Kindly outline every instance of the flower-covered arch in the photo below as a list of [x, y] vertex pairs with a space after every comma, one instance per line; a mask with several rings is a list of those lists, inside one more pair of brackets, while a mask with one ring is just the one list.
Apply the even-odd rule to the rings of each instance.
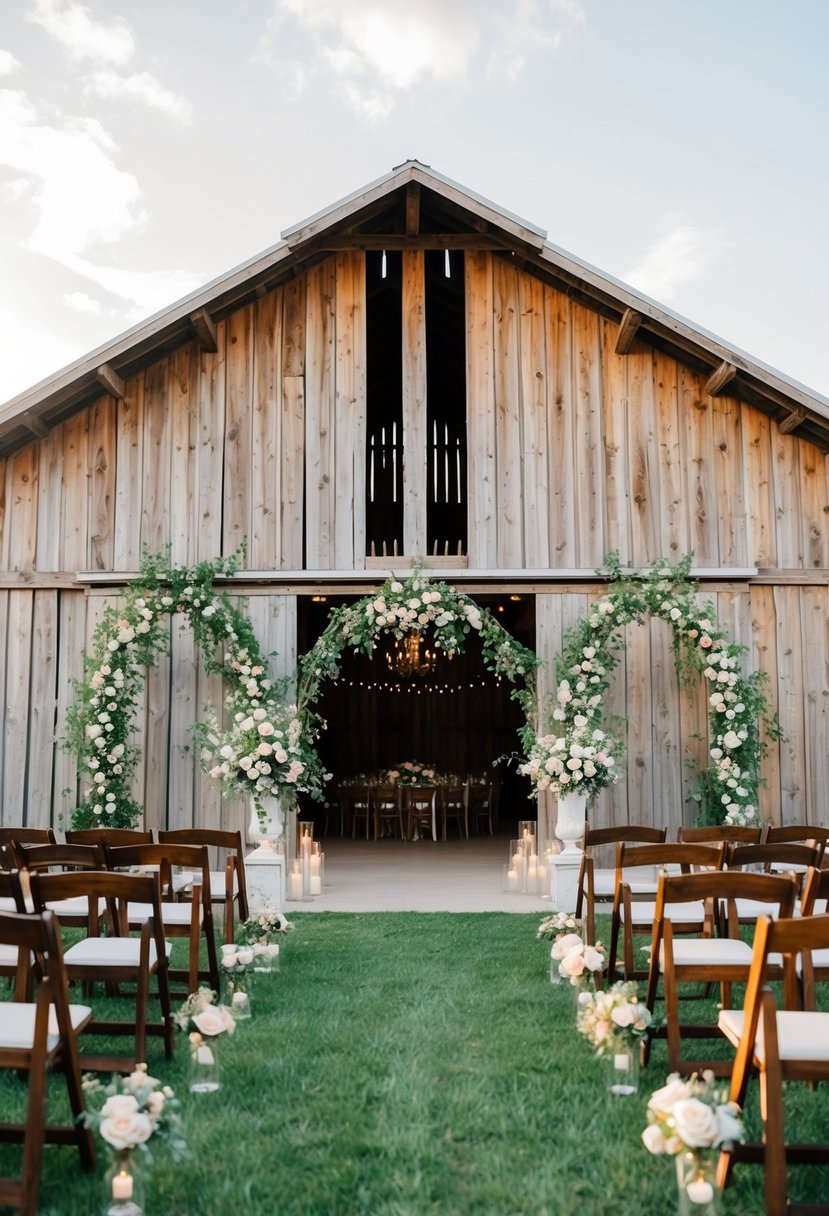
[[645, 572], [622, 570], [617, 554], [611, 554], [599, 574], [612, 585], [565, 638], [565, 646], [556, 663], [557, 687], [549, 732], [533, 740], [521, 771], [532, 779], [536, 793], [547, 789], [559, 798], [569, 793], [584, 793], [592, 802], [601, 789], [618, 779], [617, 760], [624, 750], [622, 742], [604, 730], [603, 699], [620, 651], [624, 649], [624, 628], [630, 623], [641, 623], [649, 616], [661, 617], [671, 626], [678, 671], [685, 681], [699, 674], [707, 681], [711, 765], [699, 772], [697, 796], [705, 821], [747, 826], [758, 822], [757, 802], [764, 731], [769, 738], [779, 738], [779, 727], [764, 692], [765, 674], [757, 671], [744, 675], [740, 664], [746, 648], [730, 640], [717, 624], [711, 604], [697, 604], [697, 584], [689, 580], [691, 556], [674, 566], [663, 560]]
[[234, 556], [202, 563], [192, 568], [170, 566], [166, 552], [144, 555], [139, 577], [127, 587], [117, 606], [108, 606], [95, 631], [84, 680], [74, 683], [76, 698], [67, 715], [66, 749], [79, 755], [79, 772], [89, 781], [89, 791], [72, 813], [72, 827], [136, 827], [144, 813], [129, 789], [141, 750], [131, 741], [135, 713], [148, 669], [169, 646], [168, 617], [179, 614], [191, 627], [207, 672], [222, 676], [228, 729], [222, 729], [212, 708], [193, 728], [201, 748], [202, 767], [232, 795], [252, 795], [257, 804], [261, 797], [288, 789], [305, 791], [320, 797], [324, 776], [313, 746], [314, 735], [299, 718], [296, 707], [283, 701], [284, 689], [268, 678], [267, 659], [263, 656], [250, 619], [213, 586], [215, 578], [235, 574], [244, 549]]
[[431, 580], [418, 567], [405, 579], [390, 576], [381, 588], [353, 604], [341, 606], [330, 611], [328, 624], [312, 648], [301, 658], [297, 700], [300, 715], [308, 720], [325, 680], [338, 677], [342, 653], [347, 649], [370, 656], [384, 635], [400, 639], [410, 632], [431, 629], [435, 645], [447, 655], [464, 652], [467, 636], [475, 632], [480, 637], [484, 662], [488, 670], [507, 679], [514, 685], [510, 695], [521, 707], [526, 719], [519, 732], [524, 753], [535, 736], [536, 706], [535, 677], [538, 661], [534, 652], [521, 645], [497, 620], [491, 612], [445, 582]]

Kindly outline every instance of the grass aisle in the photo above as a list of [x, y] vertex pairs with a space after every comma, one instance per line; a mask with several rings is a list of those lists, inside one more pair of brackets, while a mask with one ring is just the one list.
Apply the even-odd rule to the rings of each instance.
[[[547, 982], [545, 945], [533, 939], [539, 917], [507, 914], [300, 914], [285, 944], [280, 975], [261, 979], [254, 993], [254, 1018], [220, 1043], [224, 1085], [218, 1093], [194, 1098], [186, 1090], [186, 1049], [180, 1040], [173, 1065], [164, 1066], [157, 1040], [151, 1045], [150, 1071], [175, 1087], [182, 1099], [191, 1160], [177, 1168], [159, 1158], [148, 1180], [146, 1216], [572, 1216], [663, 1216], [676, 1208], [672, 1161], [650, 1157], [640, 1143], [647, 1094], [665, 1081], [664, 1048], [658, 1044], [639, 1098], [613, 1099], [604, 1090], [602, 1068], [575, 1030], [572, 994]], [[47, 1148], [41, 1209], [48, 1216], [83, 1216], [100, 1210], [102, 1161], [95, 1181], [80, 1176], [68, 1149]], [[726, 1197], [725, 1212], [749, 1216], [762, 1213], [761, 1170], [745, 1167]]]

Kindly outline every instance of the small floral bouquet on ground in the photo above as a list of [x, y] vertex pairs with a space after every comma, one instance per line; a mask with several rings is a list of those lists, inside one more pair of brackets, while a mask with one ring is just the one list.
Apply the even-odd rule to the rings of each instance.
[[603, 972], [605, 961], [605, 952], [601, 942], [597, 942], [593, 945], [586, 945], [579, 933], [563, 933], [555, 939], [551, 951], [551, 959], [559, 962], [559, 975], [576, 987], [580, 986], [590, 973]]
[[266, 904], [259, 913], [252, 916], [238, 926], [236, 933], [237, 946], [250, 948], [253, 952], [254, 958], [253, 962], [254, 970], [272, 970], [279, 955], [280, 947], [278, 939], [288, 933], [293, 927], [281, 911]]
[[565, 934], [579, 934], [581, 930], [581, 921], [571, 913], [556, 911], [542, 920], [536, 932], [536, 940], [543, 939], [552, 941]]
[[200, 1046], [206, 1038], [214, 1038], [223, 1033], [233, 1034], [236, 1024], [232, 1012], [225, 1006], [215, 1004], [217, 994], [205, 987], [200, 987], [197, 992], [189, 995], [181, 1007], [172, 1017], [179, 1029], [188, 1031], [190, 1042], [196, 1046]]
[[636, 1040], [644, 1039], [652, 1020], [651, 1011], [638, 999], [636, 983], [619, 981], [606, 990], [582, 994], [577, 1015], [577, 1028], [596, 1049], [597, 1055], [616, 1054], [621, 1046], [630, 1048]]
[[[179, 1104], [172, 1089], [148, 1075], [146, 1065], [141, 1063], [130, 1076], [114, 1078], [105, 1086], [94, 1073], [83, 1076], [82, 1084], [88, 1107], [81, 1116], [84, 1125], [96, 1131], [116, 1153], [123, 1154], [138, 1149], [150, 1157], [149, 1141], [153, 1139], [164, 1143], [173, 1161], [182, 1161], [187, 1155], [187, 1146], [182, 1134]], [[104, 1103], [97, 1109], [96, 1104], [102, 1097]]]
[[727, 1099], [727, 1085], [717, 1081], [712, 1072], [706, 1070], [702, 1075], [694, 1074], [687, 1082], [675, 1073], [669, 1076], [664, 1087], [654, 1092], [648, 1102], [648, 1125], [642, 1135], [643, 1144], [651, 1153], [675, 1155], [685, 1151], [697, 1153], [701, 1150], [716, 1149], [727, 1143], [740, 1142], [745, 1138], [739, 1105]]

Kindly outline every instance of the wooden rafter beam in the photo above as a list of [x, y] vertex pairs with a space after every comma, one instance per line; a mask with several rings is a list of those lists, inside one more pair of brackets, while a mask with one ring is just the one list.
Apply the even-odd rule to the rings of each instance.
[[207, 309], [202, 308], [190, 314], [190, 323], [197, 341], [202, 350], [213, 353], [217, 352], [218, 348], [216, 325]]
[[644, 320], [641, 314], [628, 307], [623, 314], [619, 326], [615, 348], [615, 352], [619, 355], [625, 355], [629, 353], [637, 333]]
[[405, 231], [407, 236], [415, 236], [419, 234], [420, 228], [420, 207], [421, 189], [419, 183], [411, 182], [407, 185], [405, 200]]
[[123, 379], [110, 364], [104, 363], [97, 368], [95, 373], [97, 381], [105, 390], [109, 394], [117, 400], [124, 400], [126, 393], [126, 387]]
[[715, 396], [719, 393], [735, 378], [737, 370], [734, 364], [724, 360], [712, 373], [706, 382], [704, 389], [705, 393], [711, 396]]
[[480, 235], [473, 233], [426, 233], [415, 236], [396, 234], [332, 234], [323, 239], [319, 248], [330, 251], [375, 250], [435, 250], [452, 249], [493, 250], [502, 251], [514, 248], [514, 243], [508, 243], [508, 239], [494, 235]]
[[39, 438], [46, 438], [49, 433], [49, 428], [43, 419], [36, 415], [32, 411], [28, 411], [20, 415], [19, 422], [34, 435]]
[[789, 412], [788, 415], [781, 420], [778, 425], [779, 432], [783, 434], [788, 434], [792, 432], [804, 421], [805, 416], [805, 410], [800, 407]]

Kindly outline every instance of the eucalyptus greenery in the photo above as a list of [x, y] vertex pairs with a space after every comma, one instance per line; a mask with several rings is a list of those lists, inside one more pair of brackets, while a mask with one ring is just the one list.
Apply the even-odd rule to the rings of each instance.
[[685, 681], [702, 675], [708, 684], [709, 745], [710, 765], [699, 773], [696, 797], [701, 806], [701, 817], [708, 822], [747, 825], [758, 822], [757, 801], [761, 759], [765, 752], [764, 737], [780, 738], [780, 729], [766, 694], [766, 674], [757, 670], [745, 675], [741, 664], [747, 648], [730, 640], [718, 625], [712, 604], [698, 604], [698, 585], [690, 579], [691, 554], [674, 565], [663, 559], [643, 572], [623, 568], [617, 553], [611, 553], [597, 573], [611, 585], [566, 636], [564, 648], [556, 663], [557, 691], [548, 735], [543, 735], [530, 746], [530, 762], [524, 767], [539, 788], [551, 788], [558, 793], [573, 791], [572, 777], [561, 787], [555, 740], [564, 740], [558, 751], [568, 754], [573, 740], [582, 739], [586, 729], [600, 731], [604, 751], [617, 755], [620, 743], [601, 733], [603, 700], [624, 644], [624, 627], [655, 615], [670, 624], [679, 677]]

